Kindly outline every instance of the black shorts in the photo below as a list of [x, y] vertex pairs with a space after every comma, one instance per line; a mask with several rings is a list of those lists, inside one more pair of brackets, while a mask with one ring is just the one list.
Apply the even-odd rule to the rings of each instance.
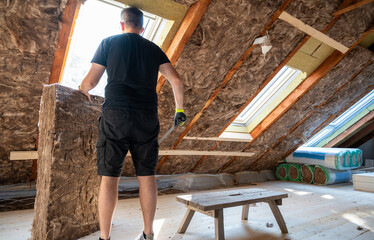
[[121, 175], [125, 157], [129, 149], [131, 154], [137, 176], [144, 176], [155, 175], [155, 170], [158, 160], [158, 135], [160, 130], [157, 112], [155, 113], [148, 113], [137, 111], [131, 111], [120, 109], [112, 109], [104, 109], [98, 122], [99, 130], [99, 136], [97, 144], [97, 157], [98, 175], [117, 177]]

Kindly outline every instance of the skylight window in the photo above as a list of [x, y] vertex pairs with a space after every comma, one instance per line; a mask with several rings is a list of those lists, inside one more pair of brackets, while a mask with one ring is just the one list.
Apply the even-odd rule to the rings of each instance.
[[247, 126], [254, 117], [262, 110], [267, 107], [268, 104], [286, 87], [301, 73], [301, 71], [285, 66], [276, 75], [266, 86], [253, 100], [236, 119], [232, 124], [237, 125]]
[[321, 147], [331, 141], [336, 134], [342, 131], [342, 128], [351, 126], [352, 125], [366, 115], [361, 113], [368, 113], [374, 109], [374, 89], [372, 91], [355, 104], [327, 126], [324, 128], [307, 142], [302, 146], [309, 147], [314, 147], [316, 146]]
[[[106, 0], [91, 0], [86, 2], [81, 6], [70, 45], [60, 83], [71, 88], [77, 88], [90, 69], [91, 64], [91, 60], [97, 48], [102, 40], [107, 37], [121, 33], [120, 24], [120, 11], [127, 6], [116, 1]], [[164, 28], [168, 20], [152, 14], [143, 11], [144, 15], [144, 20], [143, 25], [144, 29], [142, 36], [151, 41], [160, 43], [159, 39]], [[89, 92], [95, 95], [104, 96], [104, 88], [107, 82], [107, 74], [105, 72], [96, 88]]]

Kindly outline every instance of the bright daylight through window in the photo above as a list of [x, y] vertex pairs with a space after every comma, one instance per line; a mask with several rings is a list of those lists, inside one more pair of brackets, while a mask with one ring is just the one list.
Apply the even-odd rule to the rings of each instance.
[[[97, 48], [102, 40], [107, 37], [121, 33], [120, 24], [120, 12], [126, 5], [114, 1], [106, 0], [91, 0], [85, 2], [81, 7], [79, 12], [66, 61], [60, 84], [76, 89], [88, 72], [91, 65], [91, 60]], [[144, 22], [143, 26], [145, 29], [142, 36], [156, 43], [157, 43], [166, 24], [167, 20], [155, 15], [143, 11], [144, 15]], [[107, 80], [107, 75], [105, 72], [98, 85], [90, 93], [95, 95], [104, 96], [104, 90]]]
[[374, 89], [372, 91], [351, 107], [336, 119], [333, 121], [314, 136], [306, 143], [302, 146], [309, 147], [322, 147], [324, 146], [349, 127], [351, 126], [369, 113], [374, 110]]
[[234, 132], [249, 133], [283, 100], [305, 79], [307, 73], [304, 73], [299, 70], [286, 66], [279, 71], [265, 87], [250, 103], [240, 114], [221, 136], [226, 135], [230, 132]]

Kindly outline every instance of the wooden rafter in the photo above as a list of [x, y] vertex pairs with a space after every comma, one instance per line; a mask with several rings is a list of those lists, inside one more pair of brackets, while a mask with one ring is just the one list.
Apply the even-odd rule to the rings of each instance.
[[[293, 104], [305, 94], [310, 88], [306, 88], [308, 89], [300, 94], [296, 89], [285, 99], [251, 132], [252, 138], [253, 136], [253, 141], [248, 144], [244, 147], [242, 151], [244, 151], [249, 148], [250, 145], [266, 130], [288, 110], [291, 106], [284, 104], [286, 100], [290, 102], [287, 104]], [[373, 26], [368, 31], [364, 32], [359, 40], [354, 43], [344, 55], [336, 50], [307, 78], [304, 82], [314, 75], [315, 78], [320, 74], [320, 78], [314, 80], [318, 81], [338, 63], [345, 56], [363, 40], [369, 33], [373, 31]], [[312, 114], [310, 114], [295, 125], [288, 134], [277, 141], [272, 147], [274, 147], [278, 144], [287, 136], [298, 126], [308, 118]], [[229, 160], [221, 169], [221, 171], [228, 167], [236, 158], [234, 157]], [[322, 32], [326, 32], [333, 24], [329, 24]], [[337, 19], [340, 15], [331, 21], [335, 23]], [[333, 55], [337, 58], [335, 62], [333, 59]], [[289, 101], [296, 96], [295, 101]], [[327, 68], [322, 66], [328, 64]], [[358, 73], [357, 73], [352, 77], [354, 78]], [[303, 85], [301, 83], [298, 88]], [[366, 67], [370, 62], [365, 65]], [[340, 88], [336, 91], [338, 91], [342, 88]], [[279, 114], [275, 114], [276, 111]], [[363, 70], [362, 68], [359, 72]], [[318, 71], [323, 71], [319, 73]], [[283, 111], [280, 110], [283, 108]], [[325, 74], [322, 73], [325, 72]]]
[[52, 67], [51, 73], [49, 81], [49, 84], [59, 83], [66, 60], [67, 54], [68, 52], [72, 34], [74, 30], [75, 22], [79, 12], [80, 7], [83, 2], [76, 0], [68, 0], [65, 8], [63, 11], [61, 21], [61, 27], [59, 33], [58, 41], [55, 52]]
[[[186, 44], [189, 40], [198, 25], [209, 5], [212, 0], [200, 0], [191, 6], [185, 16], [178, 30], [173, 39], [171, 44], [166, 52], [166, 56], [167, 55], [172, 65], [174, 65], [180, 56]], [[163, 86], [166, 80], [163, 76], [159, 75], [158, 84], [157, 82], [156, 92], [159, 93]]]
[[371, 121], [368, 125], [353, 135], [337, 146], [338, 147], [344, 147], [357, 148], [374, 137], [374, 121]]
[[[330, 97], [316, 107], [314, 110], [307, 115], [291, 128], [289, 132], [284, 136], [277, 140], [277, 142], [272, 146], [273, 148], [275, 147], [284, 139], [295, 130], [296, 130], [298, 126], [299, 126], [304, 122], [314, 113], [321, 107], [329, 101], [331, 97]], [[341, 90], [343, 88], [351, 81], [360, 73], [369, 65], [373, 62], [371, 61], [369, 61], [358, 71], [344, 84], [337, 89], [334, 94], [335, 94]], [[331, 119], [335, 116], [330, 116], [324, 123], [321, 124], [321, 127], [325, 125], [325, 122], [332, 122], [331, 121]], [[312, 132], [313, 134], [319, 131], [320, 129], [319, 127]]]
[[[324, 147], [333, 147], [340, 144], [341, 143], [351, 136], [359, 131], [367, 125], [373, 124], [374, 118], [374, 111], [372, 111], [358, 121], [343, 132], [337, 136], [325, 145]], [[369, 131], [366, 131], [364, 132], [369, 133]]]
[[[221, 85], [217, 87], [208, 100], [201, 110], [194, 117], [186, 128], [184, 132], [180, 135], [178, 139], [173, 145], [172, 149], [175, 149], [187, 134], [188, 132], [201, 116], [203, 113], [211, 104], [221, 91], [231, 79], [232, 77], [250, 54], [256, 45], [251, 45], [225, 76]], [[281, 14], [291, 1], [292, 0], [285, 0], [283, 4], [276, 11], [269, 22], [260, 33], [258, 37], [264, 36], [278, 18], [280, 14]], [[155, 170], [158, 170], [168, 157], [164, 156], [159, 162]]]
[[[332, 115], [315, 129], [312, 133], [311, 135], [313, 135], [319, 131], [334, 120], [340, 115], [347, 110], [353, 105], [357, 102], [363, 97], [367, 94], [374, 89], [374, 84], [372, 85], [370, 85], [361, 95], [357, 97], [348, 104], [342, 108], [341, 107], [340, 111], [333, 115]], [[305, 142], [302, 140], [301, 140], [296, 144], [281, 157], [283, 159], [285, 158], [290, 154], [302, 144]]]
[[334, 16], [337, 16], [352, 10], [356, 9], [356, 8], [374, 1], [374, 0], [344, 0], [344, 1], [336, 12], [333, 13]]

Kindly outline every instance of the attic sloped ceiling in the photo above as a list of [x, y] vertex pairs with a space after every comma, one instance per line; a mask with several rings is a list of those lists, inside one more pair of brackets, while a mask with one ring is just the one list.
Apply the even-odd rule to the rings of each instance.
[[[271, 6], [261, 1], [233, 1], [228, 7], [225, 1], [212, 1], [212, 2], [176, 64], [176, 68], [183, 78], [185, 85], [185, 108], [189, 118], [186, 125], [201, 111], [214, 90], [219, 86], [230, 69], [249, 47], [282, 3], [273, 1]], [[268, 31], [273, 47], [264, 58], [258, 47], [254, 49], [227, 84], [213, 101], [211, 105], [203, 111], [199, 119], [186, 131], [189, 136], [215, 137], [222, 131], [224, 127], [238, 111], [256, 92], [293, 49], [297, 47], [306, 34], [277, 19]], [[361, 36], [363, 32], [373, 25], [374, 13], [374, 4], [368, 4], [342, 15], [335, 19], [332, 13], [338, 9], [342, 1], [324, 1], [290, 1], [285, 11], [320, 31], [325, 30], [327, 35], [349, 47], [353, 45]], [[273, 150], [273, 143], [280, 138], [272, 137], [277, 131], [288, 132], [295, 126], [287, 120], [298, 123], [304, 115], [304, 107], [299, 107], [297, 112], [280, 119], [258, 139], [251, 144], [251, 148], [247, 150], [255, 152], [255, 158], [240, 158], [236, 161], [225, 171], [234, 172], [250, 169], [261, 169], [274, 167], [284, 154], [290, 150], [290, 146], [283, 148], [279, 146]], [[174, 106], [170, 84], [165, 84], [159, 95], [159, 110], [161, 129], [160, 136], [171, 126]], [[201, 158], [193, 156], [168, 156], [159, 170], [159, 174], [181, 173], [190, 171]], [[162, 149], [171, 148], [182, 149], [209, 150], [215, 146], [215, 142], [204, 142], [189, 140], [183, 140], [179, 143], [178, 139], [186, 128], [179, 128], [170, 135], [160, 147]], [[208, 157], [193, 171], [201, 173], [215, 173], [231, 159], [226, 157]], [[353, 52], [362, 56], [360, 61], [353, 61], [344, 68], [339, 68], [339, 71], [346, 71], [350, 68], [354, 69], [361, 64], [366, 64], [365, 54], [369, 50], [361, 49]], [[214, 150], [223, 150], [238, 151], [243, 150], [246, 144], [221, 142]], [[337, 86], [332, 82], [324, 86], [333, 93]], [[331, 114], [327, 109], [324, 113], [327, 119]], [[310, 97], [307, 101], [299, 104], [309, 105]], [[350, 54], [345, 58], [349, 59], [354, 56]], [[325, 97], [330, 97], [328, 90]], [[248, 166], [256, 162], [251, 168]], [[299, 143], [300, 137], [296, 137]], [[332, 21], [336, 22], [329, 26]]]

